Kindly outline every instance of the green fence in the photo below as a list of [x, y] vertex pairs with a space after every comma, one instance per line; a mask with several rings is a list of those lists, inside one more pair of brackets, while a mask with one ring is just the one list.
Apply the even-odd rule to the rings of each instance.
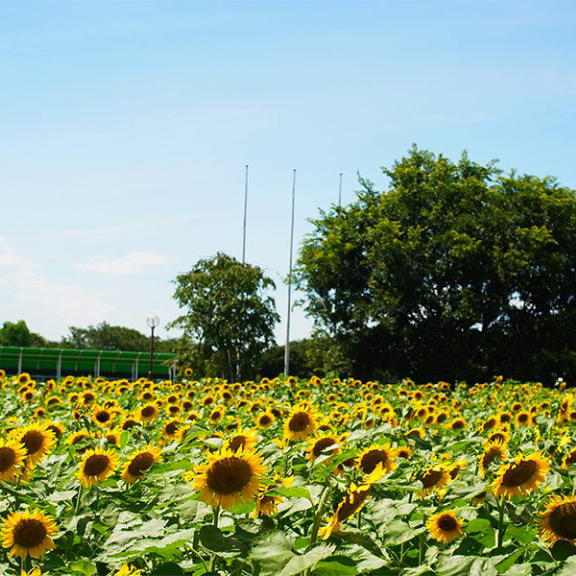
[[[150, 353], [144, 352], [80, 349], [35, 348], [4, 346], [0, 346], [0, 368], [4, 369], [8, 374], [27, 372], [34, 376], [55, 377], [70, 375], [86, 375], [113, 377], [125, 377], [134, 380], [141, 376], [148, 376], [150, 365]], [[152, 378], [173, 379], [176, 369], [176, 355], [171, 353], [154, 353], [152, 360]]]

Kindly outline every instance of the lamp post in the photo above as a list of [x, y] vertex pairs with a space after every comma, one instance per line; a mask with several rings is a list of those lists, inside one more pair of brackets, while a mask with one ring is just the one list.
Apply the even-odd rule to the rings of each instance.
[[147, 316], [147, 324], [151, 329], [150, 352], [150, 361], [149, 366], [148, 379], [152, 379], [153, 362], [154, 342], [154, 332], [155, 328], [159, 325], [159, 320], [158, 316], [154, 315]]

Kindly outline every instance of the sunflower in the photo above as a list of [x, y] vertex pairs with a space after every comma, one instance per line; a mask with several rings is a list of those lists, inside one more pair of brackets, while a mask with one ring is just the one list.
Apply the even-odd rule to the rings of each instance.
[[410, 459], [412, 455], [412, 451], [410, 447], [406, 446], [399, 446], [396, 450], [396, 456], [397, 458], [409, 460]]
[[99, 405], [94, 405], [92, 412], [92, 420], [97, 426], [102, 427], [106, 427], [110, 425], [114, 416], [113, 412]]
[[331, 534], [340, 530], [341, 523], [352, 516], [363, 507], [371, 491], [371, 484], [364, 484], [359, 487], [352, 483], [348, 492], [338, 506], [335, 512], [329, 521], [327, 525], [322, 528], [318, 533], [321, 539], [325, 540], [329, 538]]
[[550, 467], [547, 461], [540, 452], [536, 452], [526, 458], [519, 453], [514, 461], [501, 467], [495, 480], [492, 485], [493, 490], [496, 497], [502, 495], [506, 497], [515, 496], [534, 490], [545, 480], [545, 476], [549, 472]]
[[26, 458], [26, 450], [20, 442], [0, 439], [0, 481], [14, 481], [20, 472], [20, 468], [23, 464]]
[[123, 430], [130, 430], [130, 428], [134, 428], [134, 426], [138, 426], [139, 423], [140, 425], [140, 421], [137, 416], [129, 415], [131, 414], [126, 414], [122, 420], [120, 427]]
[[223, 417], [226, 411], [226, 410], [225, 406], [221, 405], [219, 405], [214, 407], [209, 415], [209, 419], [210, 423], [215, 424], [219, 422]]
[[307, 459], [314, 460], [327, 452], [332, 455], [336, 454], [339, 450], [338, 446], [342, 440], [338, 437], [333, 435], [323, 435], [312, 439], [309, 441], [308, 454]]
[[257, 428], [261, 429], [265, 429], [270, 427], [275, 421], [274, 414], [270, 410], [266, 410], [266, 411], [259, 414], [256, 418], [256, 424]]
[[28, 572], [27, 572], [21, 569], [20, 576], [41, 576], [41, 569], [37, 567], [32, 570]]
[[276, 475], [274, 479], [275, 484], [265, 487], [256, 499], [256, 505], [253, 516], [257, 518], [260, 516], [273, 516], [277, 511], [278, 505], [285, 501], [283, 497], [277, 494], [273, 494], [275, 489], [283, 487], [289, 487], [292, 485], [293, 477], [288, 477], [283, 479]]
[[498, 442], [486, 442], [484, 448], [484, 453], [479, 456], [480, 475], [483, 476], [486, 472], [491, 464], [496, 460], [500, 461], [506, 459], [507, 455], [507, 450], [505, 444]]
[[118, 446], [120, 445], [122, 430], [118, 428], [113, 429], [108, 431], [102, 436], [105, 438], [108, 445]]
[[142, 575], [142, 571], [126, 563], [125, 563], [115, 575], [116, 576], [140, 576]]
[[429, 518], [426, 524], [431, 537], [443, 543], [448, 543], [464, 535], [462, 528], [463, 524], [458, 520], [455, 510], [447, 510], [436, 514]]
[[36, 509], [31, 512], [29, 509], [23, 512], [12, 512], [7, 518], [3, 520], [3, 525], [1, 529], [2, 545], [6, 548], [11, 548], [9, 555], [25, 558], [28, 554], [34, 558], [42, 557], [49, 550], [54, 548], [52, 537], [57, 531], [57, 527], [53, 520], [42, 512]]
[[565, 540], [576, 546], [576, 498], [572, 497], [563, 497], [555, 496], [548, 503], [545, 511], [541, 514], [539, 523], [541, 532], [542, 539], [551, 545], [560, 540]]
[[84, 440], [93, 438], [88, 430], [84, 428], [81, 430], [74, 433], [70, 435], [67, 442], [70, 446], [74, 446], [83, 442]]
[[451, 479], [450, 475], [444, 467], [440, 465], [433, 465], [427, 469], [424, 473], [419, 476], [418, 480], [424, 485], [420, 495], [423, 496], [447, 485]]
[[88, 486], [96, 484], [100, 481], [105, 481], [113, 472], [117, 464], [118, 455], [111, 449], [106, 450], [99, 448], [87, 450], [80, 465], [78, 476], [80, 483], [84, 486]]
[[165, 423], [163, 427], [163, 437], [168, 440], [173, 440], [176, 436], [178, 429], [184, 424], [181, 420], [177, 418], [172, 418]]
[[225, 445], [230, 451], [235, 452], [239, 450], [246, 452], [253, 450], [256, 447], [257, 439], [255, 432], [248, 429], [246, 430], [240, 429], [235, 435], [226, 441]]
[[50, 451], [55, 442], [54, 432], [48, 428], [47, 424], [32, 424], [16, 430], [11, 433], [11, 439], [18, 441], [26, 448], [26, 461], [31, 467], [44, 458], [46, 454]]
[[124, 466], [122, 473], [122, 478], [126, 483], [131, 484], [143, 477], [145, 472], [156, 462], [161, 461], [160, 449], [149, 445], [144, 448], [132, 454]]
[[361, 452], [356, 459], [356, 466], [365, 474], [369, 474], [373, 472], [378, 464], [382, 464], [383, 471], [387, 473], [395, 468], [395, 451], [389, 443], [382, 445], [372, 445]]
[[56, 439], [63, 435], [65, 431], [65, 427], [59, 422], [51, 421], [49, 421], [45, 424], [47, 424], [47, 429], [52, 431], [54, 434]]
[[300, 404], [295, 406], [285, 422], [284, 429], [285, 436], [292, 441], [297, 441], [304, 440], [315, 433], [317, 426], [317, 415], [315, 410], [308, 404]]
[[235, 452], [223, 447], [220, 451], [207, 454], [208, 462], [198, 467], [196, 473], [189, 477], [196, 491], [200, 492], [201, 499], [215, 507], [220, 506], [227, 509], [241, 502], [252, 500], [258, 493], [261, 487], [259, 480], [266, 471], [266, 467], [262, 465], [262, 459], [256, 452], [239, 450]]

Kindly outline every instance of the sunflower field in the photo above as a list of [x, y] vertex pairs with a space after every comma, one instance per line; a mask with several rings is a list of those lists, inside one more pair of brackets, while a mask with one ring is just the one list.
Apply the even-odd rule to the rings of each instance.
[[131, 381], [84, 377], [34, 382], [27, 373], [9, 377], [0, 370], [0, 490], [0, 575], [167, 576], [177, 575], [330, 576], [379, 575], [383, 576], [546, 575], [572, 576], [576, 574], [576, 401], [563, 381], [548, 389], [541, 384], [496, 380], [471, 386], [440, 383], [419, 385], [407, 380], [392, 385], [333, 378], [300, 380], [291, 377], [240, 383], [207, 378], [195, 380], [188, 369], [178, 382]]

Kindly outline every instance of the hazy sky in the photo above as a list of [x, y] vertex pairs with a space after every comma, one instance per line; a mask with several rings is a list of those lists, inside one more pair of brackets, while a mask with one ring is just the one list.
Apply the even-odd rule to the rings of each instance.
[[[147, 331], [145, 320], [150, 311], [159, 315], [163, 326], [177, 315], [171, 280], [199, 259], [222, 251], [241, 257], [244, 164], [250, 164], [247, 260], [263, 267], [277, 281], [277, 303], [284, 321], [287, 295], [282, 280], [287, 271], [292, 168], [297, 168], [296, 241], [311, 229], [306, 220], [337, 201], [339, 171], [344, 173], [343, 201], [353, 201], [357, 172], [384, 186], [380, 168], [403, 156], [412, 143], [456, 159], [464, 148], [478, 163], [499, 157], [501, 168], [542, 175], [556, 175], [561, 183], [576, 189], [576, 2], [547, 0], [375, 1], [349, 0], [183, 1], [1, 1], [0, 6], [0, 186], [2, 200], [0, 226], [0, 321], [25, 319], [31, 329], [54, 339], [66, 334], [68, 325], [83, 326], [105, 320]], [[297, 310], [292, 325], [295, 339], [307, 335], [312, 324]], [[276, 328], [279, 339], [284, 340], [284, 322]]]

